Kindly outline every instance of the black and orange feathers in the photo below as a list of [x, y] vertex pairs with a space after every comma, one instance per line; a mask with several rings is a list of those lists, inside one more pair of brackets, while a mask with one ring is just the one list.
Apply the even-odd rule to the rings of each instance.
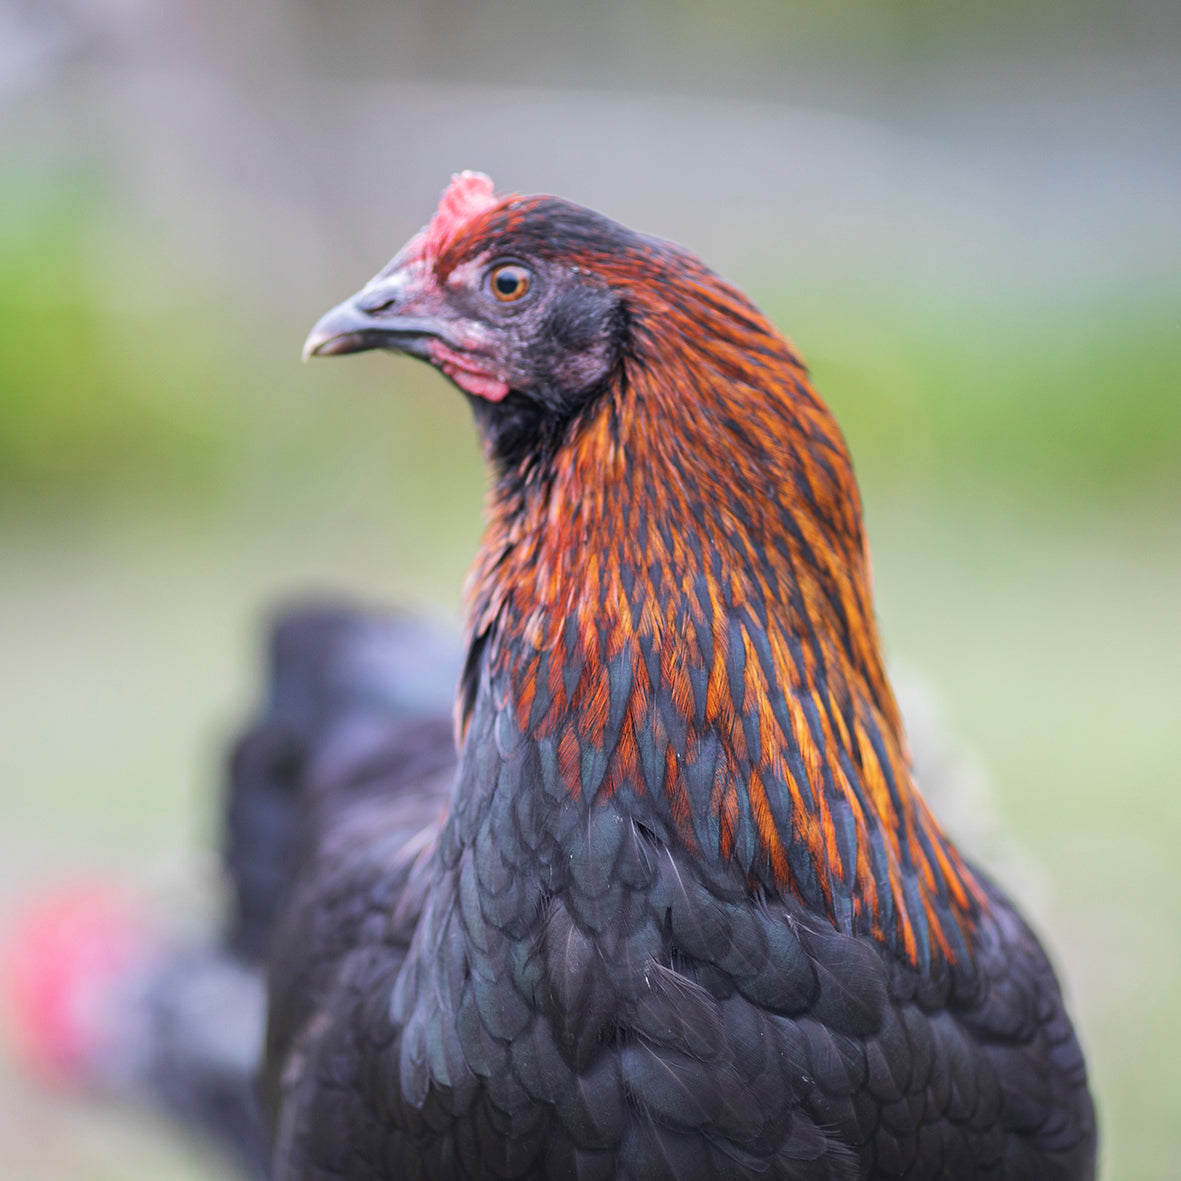
[[495, 198], [483, 177], [458, 177], [434, 223], [357, 296], [325, 316], [308, 341], [312, 354], [387, 347], [431, 359], [470, 396], [493, 469], [486, 535], [469, 584], [469, 651], [460, 694], [461, 765], [449, 811], [437, 832], [400, 847], [375, 831], [352, 863], [329, 833], [305, 871], [299, 915], [323, 895], [349, 901], [328, 945], [310, 949], [301, 923], [290, 923], [278, 954], [332, 964], [297, 1024], [272, 1026], [272, 1073], [289, 1077], [278, 1121], [279, 1176], [1090, 1177], [1095, 1133], [1082, 1058], [1042, 949], [1001, 894], [964, 862], [939, 829], [912, 783], [903, 732], [878, 651], [858, 497], [843, 439], [790, 347], [745, 298], [687, 253], [554, 198]]
[[557, 237], [568, 221], [583, 229], [588, 218], [555, 201], [519, 201], [489, 229], [513, 250], [535, 254], [528, 228], [544, 227], [545, 249], [627, 291], [628, 339], [610, 383], [541, 470], [533, 453], [503, 474], [488, 503], [489, 527], [472, 581], [473, 633], [494, 639], [483, 654], [515, 700], [521, 732], [555, 750], [568, 792], [594, 800], [646, 793], [677, 841], [703, 859], [736, 861], [752, 885], [794, 894], [845, 931], [873, 933], [916, 963], [962, 956], [981, 896], [970, 872], [947, 844], [911, 783], [900, 722], [879, 655], [857, 490], [839, 428], [811, 390], [799, 359], [748, 300], [679, 249], [605, 230], [598, 254], [573, 233], [570, 245]]

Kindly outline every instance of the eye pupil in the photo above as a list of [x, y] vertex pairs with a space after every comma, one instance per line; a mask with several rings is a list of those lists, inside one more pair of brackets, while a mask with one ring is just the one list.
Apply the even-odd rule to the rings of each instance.
[[491, 288], [496, 298], [504, 302], [510, 302], [521, 298], [528, 290], [530, 283], [529, 272], [523, 267], [509, 264], [496, 268], [491, 277]]

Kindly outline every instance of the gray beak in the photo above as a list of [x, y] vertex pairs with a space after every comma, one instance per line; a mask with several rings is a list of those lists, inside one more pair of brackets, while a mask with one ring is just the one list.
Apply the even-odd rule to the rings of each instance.
[[399, 283], [373, 283], [327, 312], [315, 325], [304, 343], [303, 360], [316, 356], [330, 356], [380, 349], [402, 352], [423, 357], [426, 340], [445, 336], [442, 323], [428, 316], [405, 314], [398, 309], [405, 296], [403, 285]]

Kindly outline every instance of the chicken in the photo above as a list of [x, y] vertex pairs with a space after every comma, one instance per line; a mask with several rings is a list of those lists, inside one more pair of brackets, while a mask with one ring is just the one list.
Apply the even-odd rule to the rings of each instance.
[[441, 768], [453, 768], [455, 752], [449, 719], [461, 654], [452, 634], [422, 618], [405, 613], [379, 612], [339, 600], [286, 606], [276, 613], [270, 629], [264, 700], [258, 715], [232, 747], [223, 817], [223, 857], [234, 900], [225, 941], [242, 958], [255, 963], [264, 955], [303, 840], [299, 829], [319, 821], [303, 817], [317, 799], [339, 800], [361, 781], [381, 781], [387, 790], [396, 790], [403, 765], [417, 767], [411, 751], [424, 745], [428, 757]]
[[197, 1142], [220, 1149], [219, 1168], [246, 1177], [266, 1176], [267, 1145], [254, 1087], [266, 1022], [262, 960], [300, 843], [301, 818], [320, 796], [335, 798], [364, 784], [398, 792], [408, 774], [416, 787], [424, 761], [451, 770], [456, 762], [449, 710], [460, 663], [459, 646], [448, 632], [418, 617], [370, 611], [341, 601], [287, 606], [272, 624], [262, 707], [231, 749], [222, 819], [225, 875], [232, 903], [218, 928], [172, 913], [177, 899], [145, 900], [117, 882], [98, 879], [57, 885], [25, 902], [0, 950], [0, 1009], [6, 1017], [4, 1035], [28, 1074], [54, 1086], [161, 1113]]
[[1045, 952], [1003, 892], [953, 847], [915, 788], [901, 718], [880, 658], [858, 494], [843, 438], [792, 348], [745, 297], [687, 252], [554, 197], [497, 196], [485, 176], [457, 175], [429, 225], [356, 295], [328, 313], [311, 331], [306, 356], [384, 348], [431, 361], [470, 401], [490, 468], [486, 532], [469, 581], [466, 656], [455, 710], [461, 755], [444, 813], [437, 768], [414, 791], [358, 791], [313, 809], [295, 886], [272, 949], [265, 1099], [273, 1118], [275, 1178], [509, 1177], [1084, 1178], [1094, 1175], [1095, 1123], [1082, 1054]]

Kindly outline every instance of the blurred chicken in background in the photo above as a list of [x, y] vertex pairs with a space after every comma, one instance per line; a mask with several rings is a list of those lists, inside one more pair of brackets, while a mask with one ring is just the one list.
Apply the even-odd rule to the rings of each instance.
[[380, 614], [338, 603], [290, 608], [279, 615], [271, 631], [268, 664], [260, 713], [229, 754], [223, 817], [223, 866], [230, 904], [221, 929], [195, 933], [149, 898], [139, 897], [119, 881], [89, 881], [52, 889], [26, 903], [9, 930], [3, 957], [4, 1035], [31, 1075], [44, 1083], [157, 1109], [190, 1134], [219, 1146], [246, 1176], [264, 1176], [265, 1140], [254, 1093], [266, 1015], [262, 972], [271, 926], [286, 887], [297, 813], [317, 793], [376, 779], [395, 788], [401, 776], [454, 767], [450, 706], [459, 669], [458, 644], [447, 632], [419, 617]]

